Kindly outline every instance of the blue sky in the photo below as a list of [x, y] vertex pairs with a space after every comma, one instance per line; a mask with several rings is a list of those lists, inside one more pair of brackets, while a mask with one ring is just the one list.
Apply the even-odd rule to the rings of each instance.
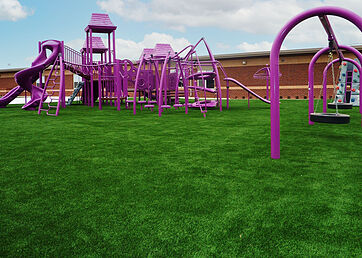
[[[360, 0], [282, 0], [147, 0], [72, 0], [55, 1], [51, 0], [0, 0], [0, 24], [2, 31], [0, 62], [0, 69], [23, 67], [28, 67], [37, 55], [37, 47], [38, 41], [49, 39], [63, 40], [66, 44], [79, 50], [85, 37], [84, 29], [88, 23], [92, 12], [108, 13], [113, 23], [118, 27], [116, 32], [117, 44], [116, 49], [118, 58], [137, 59], [144, 47], [153, 47], [156, 42], [165, 43], [171, 43], [175, 51], [190, 43], [196, 43], [200, 37], [205, 37], [214, 54], [232, 53], [269, 50], [276, 34], [284, 24], [294, 16], [302, 11], [313, 7], [327, 5], [342, 6], [362, 15], [362, 4]], [[283, 47], [289, 49], [327, 46], [325, 33], [316, 18], [298, 25], [288, 37]], [[349, 23], [339, 18], [331, 17], [331, 21], [340, 43], [357, 45], [362, 43], [362, 33]]]

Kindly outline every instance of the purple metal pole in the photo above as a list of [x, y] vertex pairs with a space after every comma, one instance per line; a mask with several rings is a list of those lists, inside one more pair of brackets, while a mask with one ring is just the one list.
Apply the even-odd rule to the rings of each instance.
[[116, 63], [116, 57], [115, 42], [115, 31], [112, 32], [113, 38], [113, 63]]
[[[40, 73], [39, 71], [39, 87], [42, 88], [43, 88], [42, 74], [42, 70]], [[41, 50], [42, 43], [40, 40], [38, 43], [39, 51], [40, 54]], [[25, 100], [27, 103], [26, 94], [26, 89], [25, 92]]]
[[91, 107], [94, 107], [94, 94], [93, 89], [94, 91], [93, 73], [93, 54], [92, 37], [92, 29], [90, 29], [90, 66], [91, 75], [90, 77], [91, 81], [90, 88], [90, 99]]
[[325, 7], [320, 7], [309, 10], [304, 12], [300, 14], [295, 17], [290, 21], [281, 29], [273, 43], [270, 55], [271, 83], [270, 87], [271, 93], [271, 159], [280, 159], [280, 126], [279, 93], [279, 59], [280, 49], [283, 42], [285, 38], [288, 34], [296, 25], [305, 20], [311, 17], [323, 15], [331, 15], [338, 16], [344, 18], [348, 20], [355, 25], [362, 31], [362, 20], [360, 16], [348, 10], [336, 7], [327, 6]]
[[121, 90], [120, 69], [120, 65], [119, 60], [115, 60], [114, 69], [114, 75], [115, 87], [115, 91], [117, 99], [116, 103], [117, 107], [117, 110], [120, 111], [120, 106], [121, 94]]
[[248, 91], [248, 109], [250, 109], [250, 95]]
[[[86, 65], [89, 65], [89, 32], [87, 32], [86, 35], [86, 55], [85, 62], [86, 60]], [[89, 105], [89, 100], [88, 93], [89, 95], [88, 83], [85, 83], [84, 88], [83, 86], [84, 92], [84, 104]], [[89, 70], [89, 66], [86, 66], [86, 71], [90, 76]]]
[[166, 56], [162, 69], [160, 83], [159, 90], [159, 94], [158, 109], [159, 117], [161, 117], [162, 113], [163, 110], [161, 106], [162, 106], [163, 99], [162, 98], [162, 90], [164, 86], [166, 88], [167, 86], [165, 82], [166, 80], [167, 67], [168, 61], [170, 54], [169, 52]]
[[222, 94], [221, 87], [220, 78], [218, 70], [216, 63], [216, 61], [207, 43], [203, 37], [202, 39], [209, 54], [210, 59], [212, 63], [213, 70], [214, 70], [216, 75], [215, 78], [215, 83], [217, 87], [219, 100], [218, 99], [219, 104], [219, 108], [221, 112], [222, 110]]
[[177, 62], [180, 70], [180, 71], [183, 83], [184, 89], [185, 105], [185, 114], [188, 114], [188, 80], [186, 79], [186, 75], [184, 74], [184, 70], [181, 63], [180, 59], [179, 58]]
[[99, 104], [99, 110], [102, 110], [102, 78], [101, 65], [99, 62], [98, 67], [98, 88]]
[[229, 109], [229, 93], [230, 95], [229, 90], [229, 81], [226, 82], [227, 86], [227, 109]]
[[110, 64], [112, 62], [111, 59], [112, 61], [111, 55], [112, 55], [111, 51], [112, 53], [111, 48], [111, 37], [109, 32], [108, 35], [108, 50], [109, 54], [108, 52], [109, 56], [109, 60]]
[[141, 68], [144, 61], [144, 57], [142, 57], [140, 62], [139, 67], [137, 70], [135, 81], [134, 89], [133, 100], [133, 112], [135, 116], [136, 113], [137, 93], [137, 89], [140, 73], [141, 69], [139, 68]]
[[61, 56], [62, 60], [60, 64], [61, 64], [61, 75], [62, 79], [61, 86], [62, 92], [61, 90], [62, 96], [61, 100], [62, 108], [66, 108], [65, 97], [66, 92], [65, 89], [65, 75], [64, 62], [64, 41], [61, 41]]

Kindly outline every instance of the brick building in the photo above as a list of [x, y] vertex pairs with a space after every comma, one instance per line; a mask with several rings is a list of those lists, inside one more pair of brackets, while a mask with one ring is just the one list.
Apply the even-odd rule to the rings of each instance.
[[[282, 50], [280, 54], [280, 71], [282, 75], [280, 79], [280, 96], [284, 99], [306, 99], [308, 95], [308, 65], [313, 56], [319, 49], [313, 47], [312, 49]], [[223, 66], [228, 76], [234, 78], [261, 96], [266, 98], [266, 84], [265, 80], [255, 79], [253, 77], [254, 73], [261, 68], [265, 67], [269, 62], [269, 52], [251, 52], [245, 53], [218, 55], [214, 56]], [[4, 69], [0, 71], [0, 96], [4, 95], [16, 85], [14, 78], [14, 74], [23, 69]], [[319, 96], [320, 89], [322, 84], [322, 72], [328, 61], [328, 57], [325, 55], [320, 58], [316, 64], [315, 69], [315, 99]], [[247, 93], [237, 86], [230, 83], [230, 97], [233, 99], [242, 99], [247, 98]], [[74, 77], [71, 72], [66, 71], [66, 96], [72, 95]], [[333, 85], [331, 73], [329, 73], [327, 84], [329, 97], [333, 96]], [[222, 80], [222, 84], [223, 96], [226, 97], [226, 82]], [[336, 79], [338, 75], [338, 63], [334, 66]], [[351, 54], [346, 52], [345, 56], [351, 58], [356, 58]], [[362, 50], [362, 45], [353, 46], [360, 51]], [[47, 69], [44, 73], [45, 76], [49, 73], [50, 69]], [[201, 60], [206, 60], [206, 57], [200, 57]]]

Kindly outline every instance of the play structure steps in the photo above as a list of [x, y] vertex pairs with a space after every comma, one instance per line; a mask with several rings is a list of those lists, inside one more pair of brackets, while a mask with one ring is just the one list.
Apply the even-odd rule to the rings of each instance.
[[77, 86], [74, 90], [72, 94], [68, 99], [67, 103], [66, 104], [67, 106], [71, 105], [75, 98], [79, 93], [82, 88], [83, 88], [84, 84], [84, 82], [79, 82]]
[[167, 108], [168, 109], [172, 107], [169, 105], [161, 105], [161, 108]]

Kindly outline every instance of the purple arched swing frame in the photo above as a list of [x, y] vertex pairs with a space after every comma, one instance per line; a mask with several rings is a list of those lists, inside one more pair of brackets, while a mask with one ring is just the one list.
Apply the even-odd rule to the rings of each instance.
[[[309, 66], [309, 113], [313, 112], [314, 106], [313, 93], [314, 89], [313, 84], [313, 80], [314, 76], [313, 71], [314, 65], [318, 58], [324, 53], [332, 49], [336, 50], [341, 60], [344, 59], [343, 55], [339, 49], [344, 49], [350, 51], [355, 54], [362, 64], [362, 56], [359, 51], [351, 47], [345, 46], [341, 46], [338, 44], [333, 31], [329, 23], [327, 16], [328, 15], [338, 16], [349, 21], [358, 27], [362, 33], [362, 18], [353, 12], [342, 8], [334, 7], [319, 7], [304, 12], [296, 16], [281, 29], [273, 43], [270, 56], [271, 84], [271, 159], [280, 159], [280, 129], [279, 84], [279, 57], [281, 46], [285, 38], [294, 27], [303, 21], [314, 16], [318, 16], [321, 21], [328, 36], [330, 46], [319, 51], [312, 59]], [[360, 112], [362, 115], [362, 94], [360, 89]], [[313, 124], [310, 120], [309, 124]]]

